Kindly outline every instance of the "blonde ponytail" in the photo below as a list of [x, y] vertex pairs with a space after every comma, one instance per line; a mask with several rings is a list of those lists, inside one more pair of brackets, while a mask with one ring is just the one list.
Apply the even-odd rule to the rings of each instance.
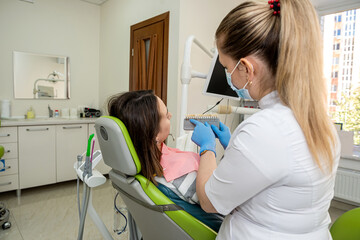
[[309, 0], [281, 0], [281, 23], [279, 45], [278, 67], [276, 72], [275, 85], [281, 100], [291, 108], [304, 134], [310, 150], [316, 162], [320, 168], [327, 168], [331, 171], [333, 163], [333, 152], [335, 141], [333, 126], [327, 114], [327, 91], [325, 79], [323, 77], [322, 40], [319, 23], [319, 20], [315, 11]]

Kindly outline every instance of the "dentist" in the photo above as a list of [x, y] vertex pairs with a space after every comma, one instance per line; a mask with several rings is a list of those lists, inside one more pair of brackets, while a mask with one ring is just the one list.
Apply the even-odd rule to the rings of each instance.
[[[319, 240], [332, 239], [328, 229], [331, 220], [328, 211], [334, 192], [334, 181], [340, 155], [340, 145], [334, 127], [327, 114], [326, 85], [322, 73], [322, 40], [316, 12], [309, 0], [272, 0], [267, 3], [246, 2], [233, 9], [222, 21], [216, 32], [216, 42], [219, 53], [219, 60], [226, 70], [228, 84], [243, 98], [257, 100], [262, 110], [241, 123], [231, 136], [228, 128], [222, 122], [219, 128], [191, 120], [196, 125], [191, 139], [200, 147], [201, 157], [196, 186], [201, 206], [206, 212], [215, 212], [226, 215], [218, 234], [218, 239], [234, 239]], [[218, 166], [216, 162], [215, 141], [216, 136], [226, 151]]]

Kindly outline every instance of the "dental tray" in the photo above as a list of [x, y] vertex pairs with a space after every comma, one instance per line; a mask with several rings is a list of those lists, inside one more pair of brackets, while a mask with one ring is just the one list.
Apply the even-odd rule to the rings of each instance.
[[184, 120], [184, 130], [192, 130], [196, 127], [195, 126], [194, 124], [190, 122], [190, 119], [193, 119], [203, 123], [207, 122], [210, 125], [214, 125], [219, 128], [219, 123], [220, 121], [217, 115], [211, 114], [213, 115], [208, 114], [210, 115], [187, 115]]

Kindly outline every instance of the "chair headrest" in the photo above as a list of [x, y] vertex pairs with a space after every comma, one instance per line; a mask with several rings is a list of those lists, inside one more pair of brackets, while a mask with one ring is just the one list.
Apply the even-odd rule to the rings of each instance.
[[100, 147], [105, 164], [109, 166], [113, 169], [130, 176], [133, 176], [141, 172], [141, 165], [134, 147], [128, 132], [125, 125], [117, 118], [109, 116], [103, 116], [98, 119], [95, 123], [96, 135], [98, 139]]

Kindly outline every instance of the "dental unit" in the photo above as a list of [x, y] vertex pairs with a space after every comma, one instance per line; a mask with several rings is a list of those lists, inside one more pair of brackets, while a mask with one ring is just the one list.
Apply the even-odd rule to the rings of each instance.
[[[94, 148], [95, 142], [94, 134], [90, 135], [88, 140], [87, 151], [82, 154], [77, 156], [77, 160], [74, 164], [74, 168], [77, 174], [77, 187], [78, 205], [80, 222], [79, 226], [78, 237], [77, 239], [79, 240], [83, 239], [84, 228], [86, 216], [87, 212], [101, 233], [104, 239], [109, 240], [113, 239], [105, 225], [95, 210], [92, 203], [92, 188], [102, 185], [106, 182], [106, 178], [98, 171], [94, 168], [99, 162], [102, 158], [101, 151], [98, 150], [94, 152]], [[79, 185], [79, 180], [83, 181], [83, 198], [82, 203], [80, 206]], [[85, 154], [85, 161], [82, 160]]]

